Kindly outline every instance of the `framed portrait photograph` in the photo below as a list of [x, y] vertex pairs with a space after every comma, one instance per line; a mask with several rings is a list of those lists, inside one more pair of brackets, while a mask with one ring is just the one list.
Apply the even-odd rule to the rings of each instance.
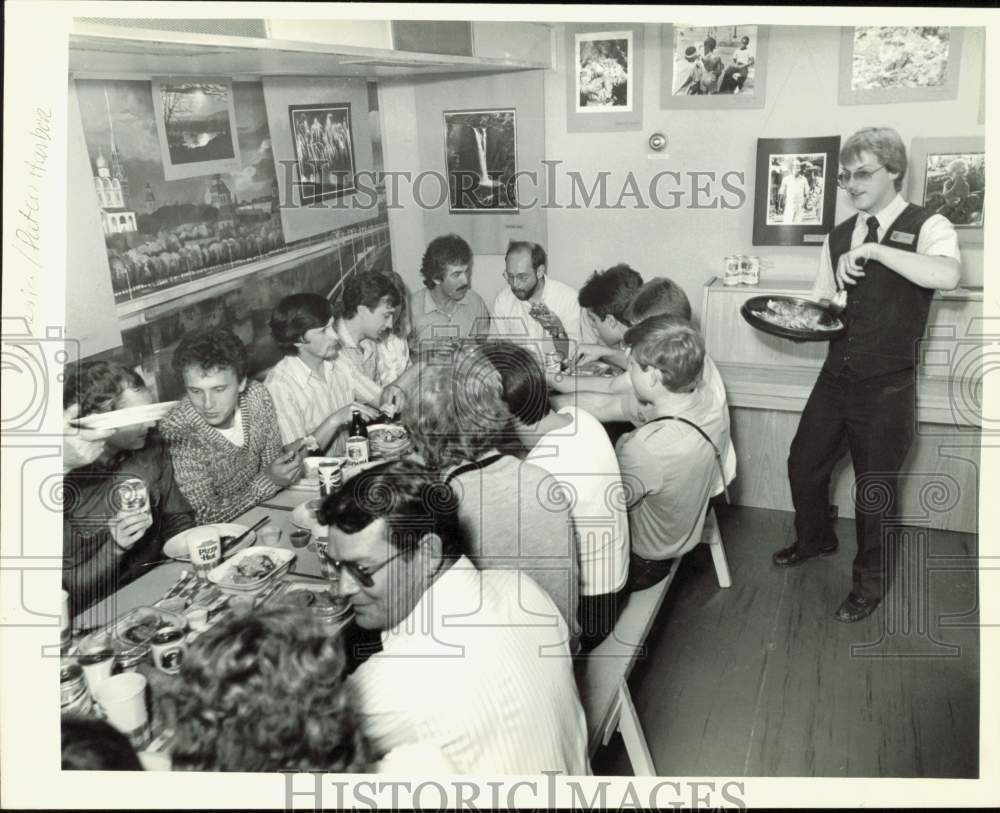
[[748, 25], [708, 26], [689, 26], [665, 24], [660, 27], [661, 41], [661, 109], [741, 109], [764, 108], [765, 99], [768, 30], [766, 26]]
[[840, 104], [873, 104], [947, 100], [957, 98], [963, 31], [961, 27], [937, 27], [867, 26], [842, 28], [841, 35], [838, 100]]
[[351, 106], [348, 102], [310, 105], [290, 105], [288, 109], [295, 160], [296, 185], [299, 189], [301, 204], [307, 206], [356, 191], [355, 172], [355, 155], [351, 123]]
[[788, 139], [757, 139], [755, 206], [753, 245], [819, 245], [833, 226], [836, 206], [836, 182], [840, 136]]
[[955, 228], [961, 244], [982, 244], [985, 219], [984, 207], [986, 170], [985, 159], [985, 139], [981, 137], [961, 137], [957, 138], [917, 138], [912, 141], [908, 174], [908, 199], [932, 212], [945, 216]]
[[152, 82], [154, 115], [159, 139], [165, 180], [170, 181], [221, 173], [237, 172], [240, 168], [240, 157], [232, 84], [228, 78], [154, 78]]
[[453, 213], [518, 213], [516, 180], [517, 166], [516, 133], [516, 114], [514, 108], [444, 111], [446, 162], [449, 186], [449, 210]]
[[570, 132], [592, 131], [635, 130], [641, 128], [641, 58], [643, 29], [641, 25], [624, 25], [605, 24], [601, 25], [567, 25], [566, 46], [568, 60], [567, 103], [568, 128]]

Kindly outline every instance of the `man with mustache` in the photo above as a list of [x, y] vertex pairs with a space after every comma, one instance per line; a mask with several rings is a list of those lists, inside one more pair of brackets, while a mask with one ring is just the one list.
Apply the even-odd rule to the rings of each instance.
[[812, 297], [817, 300], [846, 298], [846, 333], [830, 342], [827, 358], [805, 407], [788, 457], [788, 473], [795, 512], [796, 542], [772, 555], [775, 564], [784, 568], [836, 552], [838, 545], [829, 510], [829, 487], [832, 468], [849, 449], [856, 478], [855, 520], [857, 543], [851, 592], [835, 613], [836, 620], [854, 623], [876, 610], [888, 588], [892, 573], [884, 540], [886, 528], [898, 522], [897, 479], [913, 439], [915, 420], [915, 357], [918, 341], [924, 333], [934, 289], [953, 290], [960, 280], [961, 260], [954, 228], [944, 217], [907, 202], [899, 194], [907, 166], [906, 150], [898, 132], [886, 126], [862, 129], [848, 138], [841, 149], [838, 182], [859, 214], [839, 224], [825, 239]]
[[489, 334], [490, 314], [484, 301], [471, 287], [472, 252], [467, 242], [457, 234], [436, 237], [428, 246], [422, 260], [421, 270], [424, 286], [413, 298], [412, 318], [414, 350], [419, 351], [422, 345], [431, 345], [440, 340], [452, 342]]

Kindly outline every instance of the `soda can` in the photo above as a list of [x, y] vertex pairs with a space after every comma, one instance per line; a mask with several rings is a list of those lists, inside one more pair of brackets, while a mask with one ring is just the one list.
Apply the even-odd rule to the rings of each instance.
[[545, 353], [544, 360], [544, 368], [546, 372], [553, 373], [558, 373], [561, 371], [563, 356], [559, 351]]
[[742, 280], [742, 273], [740, 257], [737, 255], [729, 255], [725, 257], [724, 266], [724, 276], [723, 281], [725, 286], [733, 286], [741, 284]]
[[348, 438], [346, 444], [347, 456], [349, 461], [356, 464], [368, 462], [369, 458], [369, 443], [367, 438], [358, 436], [353, 436]]
[[750, 255], [741, 258], [741, 274], [742, 284], [747, 285], [758, 285], [760, 281], [760, 259], [758, 256]]
[[139, 478], [130, 478], [116, 485], [112, 491], [111, 498], [113, 508], [119, 513], [130, 513], [143, 511], [151, 517], [148, 490], [144, 481]]
[[184, 631], [175, 626], [168, 626], [159, 630], [152, 640], [151, 645], [152, 655], [155, 666], [161, 671], [167, 674], [177, 674], [180, 670], [186, 651], [185, 635]]
[[324, 498], [335, 491], [342, 485], [343, 479], [343, 471], [341, 463], [338, 461], [321, 462], [317, 467], [320, 497]]

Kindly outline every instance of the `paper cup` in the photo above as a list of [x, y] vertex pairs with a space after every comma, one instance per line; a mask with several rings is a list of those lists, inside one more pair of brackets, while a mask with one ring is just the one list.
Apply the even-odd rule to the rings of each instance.
[[70, 613], [69, 610], [69, 593], [64, 588], [61, 592], [60, 633], [60, 646], [64, 649], [69, 645], [71, 638]]
[[98, 651], [81, 654], [78, 658], [78, 662], [82, 669], [87, 684], [92, 695], [96, 697], [96, 690], [99, 685], [111, 677], [115, 661], [113, 649], [107, 648]]
[[103, 710], [109, 722], [128, 737], [134, 747], [140, 747], [145, 744], [149, 733], [149, 723], [145, 695], [147, 680], [142, 674], [133, 672], [115, 675], [101, 682], [95, 692], [95, 697]]
[[208, 581], [208, 574], [221, 560], [221, 537], [217, 528], [210, 526], [205, 526], [188, 530], [185, 537], [191, 562], [197, 577], [203, 581]]
[[265, 527], [257, 532], [263, 546], [270, 547], [278, 547], [280, 543], [282, 532], [280, 528], [274, 527]]

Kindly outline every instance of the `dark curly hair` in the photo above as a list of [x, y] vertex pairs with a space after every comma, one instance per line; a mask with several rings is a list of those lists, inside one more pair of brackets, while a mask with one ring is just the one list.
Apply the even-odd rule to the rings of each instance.
[[197, 329], [186, 333], [181, 339], [173, 354], [172, 367], [182, 380], [184, 371], [190, 368], [200, 369], [206, 372], [217, 370], [232, 369], [240, 382], [246, 377], [249, 365], [248, 355], [245, 347], [240, 339], [228, 329], [217, 327]]
[[156, 694], [156, 714], [175, 731], [170, 750], [173, 768], [182, 770], [268, 772], [284, 771], [361, 772], [370, 760], [368, 746], [356, 723], [352, 698], [345, 680], [346, 661], [340, 636], [328, 634], [306, 611], [279, 607], [235, 615], [201, 634], [191, 647], [176, 678], [164, 683]]
[[603, 271], [595, 271], [579, 291], [578, 298], [579, 305], [592, 311], [602, 321], [610, 314], [623, 324], [627, 324], [625, 313], [633, 297], [643, 285], [643, 280], [640, 274], [624, 262]]
[[352, 319], [356, 314], [359, 306], [364, 305], [370, 310], [375, 310], [383, 299], [387, 299], [391, 307], [396, 308], [400, 305], [400, 296], [394, 280], [388, 275], [375, 271], [356, 273], [344, 283], [340, 310], [344, 319]]
[[304, 334], [310, 330], [325, 326], [330, 320], [332, 313], [332, 307], [329, 301], [320, 295], [306, 292], [293, 294], [282, 299], [275, 308], [269, 322], [269, 326], [272, 337], [285, 355], [297, 355], [298, 351], [295, 344], [303, 341]]
[[427, 288], [432, 288], [443, 279], [446, 268], [450, 265], [470, 265], [472, 258], [472, 252], [468, 243], [458, 235], [449, 234], [435, 238], [430, 242], [422, 258], [421, 273], [424, 284]]
[[128, 390], [146, 390], [146, 384], [138, 374], [118, 363], [104, 360], [85, 362], [69, 366], [66, 371], [63, 398], [64, 408], [74, 404], [79, 404], [79, 418], [95, 413], [105, 412], [115, 409], [121, 396]]

